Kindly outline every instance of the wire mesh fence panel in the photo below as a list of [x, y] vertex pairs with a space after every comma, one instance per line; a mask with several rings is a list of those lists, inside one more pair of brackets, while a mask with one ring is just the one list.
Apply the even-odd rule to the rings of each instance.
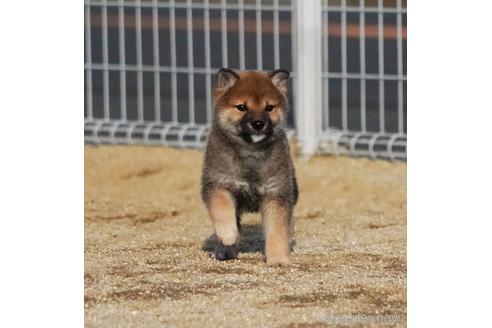
[[[223, 66], [239, 70], [262, 70], [269, 71], [279, 68], [293, 71], [293, 5], [291, 0], [239, 0], [235, 1], [215, 0], [194, 1], [190, 0], [174, 1], [149, 0], [145, 1], [111, 0], [85, 0], [85, 143], [140, 144], [152, 144], [182, 147], [203, 147], [213, 115], [212, 92], [214, 74]], [[293, 134], [294, 120], [292, 103], [288, 119], [289, 132]], [[291, 104], [294, 91], [290, 81]]]
[[[213, 116], [212, 93], [214, 74], [222, 67], [269, 71], [279, 68], [290, 70], [292, 78], [289, 83], [290, 105], [288, 120], [289, 136], [297, 134], [299, 141], [307, 136], [315, 152], [406, 159], [406, 0], [235, 0], [85, 0], [85, 143], [148, 144], [203, 148]], [[303, 25], [316, 21], [316, 42], [309, 41], [315, 53], [303, 49], [310, 32]], [[319, 101], [308, 100], [314, 88]], [[304, 72], [316, 72], [313, 76], [299, 75]], [[309, 108], [308, 104], [314, 104], [316, 111]]]
[[323, 0], [323, 32], [322, 36], [323, 52], [323, 119], [323, 129], [320, 145], [320, 152], [387, 158], [392, 159], [406, 159], [406, 18], [406, 1], [398, 0]]

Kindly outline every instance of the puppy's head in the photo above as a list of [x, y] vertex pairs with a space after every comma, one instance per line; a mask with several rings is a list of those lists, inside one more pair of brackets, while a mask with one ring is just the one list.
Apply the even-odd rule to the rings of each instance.
[[281, 69], [268, 73], [253, 71], [245, 71], [238, 73], [223, 67], [217, 74], [214, 92], [215, 114], [215, 122], [222, 131], [234, 139], [241, 140], [247, 143], [254, 144], [262, 143], [272, 137], [281, 129], [285, 122], [287, 109], [287, 82], [290, 73]]

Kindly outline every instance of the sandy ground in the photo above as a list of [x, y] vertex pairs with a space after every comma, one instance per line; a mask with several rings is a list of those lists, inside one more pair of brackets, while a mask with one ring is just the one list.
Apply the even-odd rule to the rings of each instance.
[[295, 211], [295, 249], [292, 268], [270, 268], [265, 266], [262, 252], [263, 242], [259, 215], [245, 217], [239, 259], [219, 263], [208, 256], [213, 244], [212, 228], [199, 194], [202, 152], [197, 150], [181, 150], [165, 148], [114, 146], [85, 146], [85, 326], [90, 327], [337, 327], [406, 326], [406, 164], [352, 158], [316, 157], [307, 162], [295, 160], [300, 190], [300, 199]]

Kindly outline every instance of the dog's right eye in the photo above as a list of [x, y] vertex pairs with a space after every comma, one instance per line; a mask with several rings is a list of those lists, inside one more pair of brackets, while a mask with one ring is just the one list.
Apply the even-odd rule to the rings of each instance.
[[244, 112], [248, 110], [247, 106], [243, 104], [240, 104], [235, 107], [240, 111]]

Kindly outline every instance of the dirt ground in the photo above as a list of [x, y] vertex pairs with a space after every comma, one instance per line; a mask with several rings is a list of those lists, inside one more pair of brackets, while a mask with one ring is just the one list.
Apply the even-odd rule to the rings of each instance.
[[212, 227], [199, 195], [202, 151], [152, 147], [104, 146], [85, 146], [85, 326], [90, 327], [350, 327], [406, 327], [406, 163], [324, 156], [315, 157], [308, 161], [295, 160], [300, 190], [300, 199], [295, 211], [295, 248], [292, 267], [287, 268], [271, 268], [265, 266], [262, 252], [263, 242], [259, 215], [245, 217], [239, 257], [236, 261], [218, 262], [208, 257], [214, 242]]

